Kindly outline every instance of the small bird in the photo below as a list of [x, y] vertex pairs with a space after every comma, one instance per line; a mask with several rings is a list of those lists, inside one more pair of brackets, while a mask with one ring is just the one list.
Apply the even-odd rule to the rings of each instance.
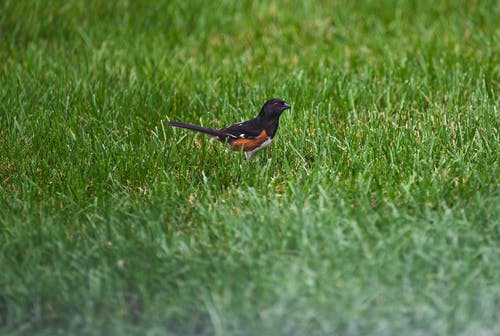
[[277, 132], [279, 124], [279, 118], [283, 112], [292, 107], [282, 99], [274, 98], [267, 101], [263, 106], [258, 116], [250, 120], [233, 124], [233, 125], [220, 129], [213, 129], [181, 122], [173, 121], [169, 122], [170, 126], [183, 128], [208, 134], [220, 142], [227, 143], [230, 148], [237, 151], [241, 150], [244, 152], [247, 159], [257, 152], [271, 143]]

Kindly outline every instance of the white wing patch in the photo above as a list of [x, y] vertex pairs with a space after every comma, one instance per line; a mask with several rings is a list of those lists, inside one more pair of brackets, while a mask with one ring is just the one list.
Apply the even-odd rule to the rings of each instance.
[[244, 138], [247, 136], [243, 133], [242, 132], [239, 136], [239, 138]]

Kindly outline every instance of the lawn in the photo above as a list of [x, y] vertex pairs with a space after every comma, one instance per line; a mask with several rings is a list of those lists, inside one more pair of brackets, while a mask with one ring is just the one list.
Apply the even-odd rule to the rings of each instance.
[[[500, 335], [500, 6], [499, 1], [208, 1], [4, 0], [0, 2], [0, 335]], [[205, 135], [167, 126], [169, 121], [178, 120], [210, 127], [221, 127], [254, 117], [264, 102], [271, 97], [283, 97], [293, 108], [284, 112], [274, 143], [248, 160]]]

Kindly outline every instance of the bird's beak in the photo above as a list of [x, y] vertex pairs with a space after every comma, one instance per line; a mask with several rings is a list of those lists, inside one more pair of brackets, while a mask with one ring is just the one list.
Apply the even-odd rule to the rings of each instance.
[[283, 106], [283, 110], [290, 109], [291, 107], [288, 103], [284, 103]]

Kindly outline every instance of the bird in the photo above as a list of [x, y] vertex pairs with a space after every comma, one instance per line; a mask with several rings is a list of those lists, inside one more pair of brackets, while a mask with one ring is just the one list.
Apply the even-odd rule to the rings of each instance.
[[232, 150], [244, 152], [247, 160], [258, 151], [270, 145], [276, 134], [278, 129], [280, 116], [283, 112], [292, 107], [286, 101], [280, 98], [272, 98], [264, 103], [259, 113], [255, 118], [245, 121], [236, 123], [224, 128], [218, 129], [214, 129], [177, 121], [170, 121], [168, 125], [204, 133], [210, 135], [217, 140], [228, 145]]

